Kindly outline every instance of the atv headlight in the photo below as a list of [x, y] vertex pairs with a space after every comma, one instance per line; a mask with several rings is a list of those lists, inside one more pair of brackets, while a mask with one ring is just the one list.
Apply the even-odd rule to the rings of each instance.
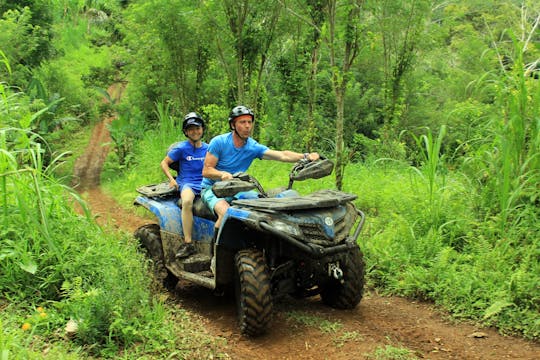
[[297, 236], [301, 236], [301, 233], [302, 234], [300, 229], [297, 225], [278, 220], [274, 220], [269, 223], [272, 227], [278, 231], [289, 234], [290, 235]]

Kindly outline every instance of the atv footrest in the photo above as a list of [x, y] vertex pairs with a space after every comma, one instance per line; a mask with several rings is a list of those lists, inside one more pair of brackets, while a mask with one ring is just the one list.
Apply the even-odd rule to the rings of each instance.
[[208, 278], [213, 278], [214, 276], [214, 274], [209, 270], [205, 271], [204, 271], [197, 273], [198, 275]]
[[178, 273], [178, 277], [185, 280], [195, 283], [210, 289], [214, 289], [216, 288], [215, 279], [213, 276], [209, 277], [206, 275], [208, 275], [206, 271], [198, 273], [193, 273], [185, 271], [182, 271]]
[[181, 261], [183, 270], [189, 272], [194, 273], [198, 273], [210, 270], [210, 265], [211, 259], [209, 256], [200, 254], [195, 254]]

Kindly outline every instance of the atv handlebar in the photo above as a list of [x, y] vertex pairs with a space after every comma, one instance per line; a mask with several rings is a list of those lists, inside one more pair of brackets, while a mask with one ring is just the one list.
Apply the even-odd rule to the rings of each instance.
[[[320, 159], [313, 161], [306, 159], [301, 159], [295, 163], [289, 174], [289, 183], [287, 189], [291, 189], [294, 181], [300, 181], [308, 179], [318, 179], [329, 175], [332, 173], [334, 166], [333, 162], [325, 157], [320, 156]], [[215, 182], [212, 189], [217, 197], [229, 197], [233, 196], [239, 192], [254, 190], [256, 188], [263, 197], [268, 197], [260, 183], [252, 176], [244, 172], [238, 172], [233, 174], [233, 179]]]
[[307, 159], [302, 159], [297, 162], [293, 167], [289, 175], [289, 182], [288, 189], [291, 189], [294, 181], [300, 181], [308, 179], [316, 179], [324, 177], [329, 175], [333, 172], [334, 165], [332, 161], [323, 156], [320, 156], [319, 160], [311, 161]]

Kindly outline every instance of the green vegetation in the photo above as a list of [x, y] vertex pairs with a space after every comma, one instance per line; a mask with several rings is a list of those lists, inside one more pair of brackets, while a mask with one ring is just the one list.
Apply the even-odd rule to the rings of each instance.
[[[50, 356], [65, 358], [80, 358], [88, 356], [115, 357], [120, 349], [130, 348], [129, 356], [137, 358], [142, 354], [176, 354], [182, 358], [202, 353], [219, 353], [217, 345], [192, 323], [186, 313], [180, 310], [166, 310], [163, 302], [152, 296], [152, 283], [148, 277], [149, 265], [131, 235], [100, 228], [94, 221], [78, 194], [55, 179], [54, 172], [63, 155], [55, 157], [45, 164], [44, 158], [46, 142], [35, 133], [14, 127], [3, 127], [0, 131], [0, 185], [1, 191], [0, 267], [1, 317], [0, 351], [3, 358], [41, 358], [41, 349], [47, 347]], [[17, 105], [4, 101], [4, 114], [9, 114]], [[175, 335], [180, 332], [193, 335], [182, 339]], [[70, 333], [65, 329], [70, 325], [78, 330]], [[73, 341], [66, 341], [71, 334]], [[80, 214], [73, 209], [80, 208]]]
[[365, 355], [367, 359], [380, 360], [411, 360], [418, 359], [413, 352], [405, 348], [399, 348], [388, 345], [383, 348], [378, 348], [371, 353]]
[[346, 343], [357, 342], [361, 342], [363, 339], [361, 334], [356, 331], [347, 331], [343, 329], [343, 323], [329, 321], [318, 316], [308, 314], [294, 311], [287, 313], [287, 318], [290, 324], [289, 326], [295, 326], [293, 327], [303, 326], [316, 328], [323, 333], [324, 333], [331, 337], [334, 344], [337, 348], [343, 347]]
[[305, 326], [317, 327], [321, 331], [325, 333], [335, 333], [339, 331], [344, 326], [338, 322], [332, 322], [321, 318], [317, 316], [309, 315], [302, 313], [293, 311], [293, 312], [288, 313], [288, 319], [293, 320], [298, 323]]
[[[85, 209], [84, 202], [68, 187], [72, 164], [86, 142], [90, 126], [102, 115], [115, 111], [119, 118], [110, 125], [113, 149], [102, 173], [103, 186], [129, 209], [137, 186], [163, 180], [158, 164], [170, 144], [182, 138], [178, 122], [187, 111], [202, 112], [208, 124], [206, 139], [227, 130], [228, 109], [240, 103], [253, 107], [257, 115], [255, 138], [274, 148], [317, 151], [339, 161], [339, 176], [296, 184], [301, 193], [334, 186], [358, 195], [356, 205], [368, 215], [360, 245], [365, 254], [367, 282], [380, 292], [430, 300], [451, 312], [457, 318], [469, 319], [532, 339], [540, 339], [540, 188], [540, 31], [540, 6], [537, 1], [354, 1], [152, 1], [3, 1], [0, 5], [0, 244], [0, 353], [17, 358], [39, 358], [47, 342], [50, 357], [73, 358], [92, 356], [135, 358], [177, 352], [179, 357], [197, 354], [209, 341], [203, 334], [179, 339], [171, 334], [195, 327], [185, 313], [165, 307], [162, 300], [152, 295], [153, 284], [147, 279], [148, 265], [129, 235], [98, 227]], [[256, 161], [251, 171], [267, 189], [286, 185], [289, 164]], [[120, 103], [109, 93], [107, 103], [101, 98], [112, 83], [127, 85]], [[75, 338], [69, 341], [60, 335], [70, 319], [80, 327]], [[385, 348], [377, 358], [408, 358], [403, 349]], [[358, 335], [342, 333], [342, 341], [354, 340]], [[205, 349], [219, 357], [219, 345]]]

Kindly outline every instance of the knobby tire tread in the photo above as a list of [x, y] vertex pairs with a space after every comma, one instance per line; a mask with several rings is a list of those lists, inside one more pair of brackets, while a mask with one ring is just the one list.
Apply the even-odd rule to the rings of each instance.
[[237, 274], [236, 282], [238, 314], [241, 332], [249, 336], [257, 336], [263, 334], [267, 329], [271, 320], [273, 307], [271, 293], [271, 286], [269, 272], [263, 255], [259, 250], [250, 249], [239, 251], [235, 258]]

